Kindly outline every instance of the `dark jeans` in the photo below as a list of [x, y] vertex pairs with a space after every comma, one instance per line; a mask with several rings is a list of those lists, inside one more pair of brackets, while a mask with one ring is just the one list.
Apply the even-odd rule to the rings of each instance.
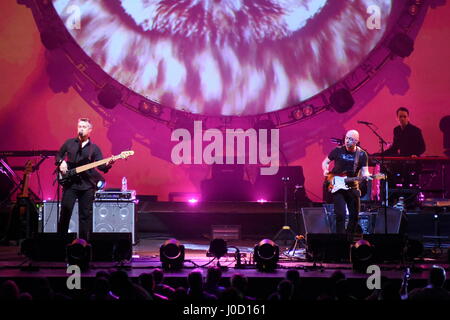
[[333, 194], [334, 207], [334, 211], [336, 219], [336, 233], [345, 233], [345, 229], [346, 207], [347, 206], [349, 214], [349, 219], [346, 232], [349, 234], [354, 234], [356, 230], [358, 223], [358, 219], [360, 208], [360, 190], [356, 189], [352, 189], [346, 190], [341, 189]]
[[94, 189], [82, 190], [76, 190], [69, 188], [64, 190], [62, 198], [60, 218], [58, 226], [58, 233], [63, 234], [68, 232], [70, 222], [72, 214], [73, 208], [77, 199], [78, 199], [79, 213], [79, 231], [78, 238], [81, 238], [87, 240], [87, 236], [92, 232], [92, 218], [93, 204], [95, 191]]

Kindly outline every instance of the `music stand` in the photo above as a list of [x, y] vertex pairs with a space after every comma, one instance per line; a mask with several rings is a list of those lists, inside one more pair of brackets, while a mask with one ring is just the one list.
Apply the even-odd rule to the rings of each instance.
[[[288, 235], [292, 237], [293, 241], [296, 237], [296, 235], [294, 231], [293, 231], [288, 223], [288, 209], [287, 188], [287, 184], [290, 178], [288, 177], [282, 177], [282, 180], [284, 184], [284, 224], [274, 237], [274, 241], [275, 241], [284, 233], [288, 233]], [[285, 238], [285, 243], [286, 245], [287, 241]]]

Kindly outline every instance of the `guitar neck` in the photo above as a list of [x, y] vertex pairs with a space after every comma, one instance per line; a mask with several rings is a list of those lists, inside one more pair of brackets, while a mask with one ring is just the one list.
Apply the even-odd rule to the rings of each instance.
[[[346, 178], [345, 181], [348, 182], [361, 181], [365, 179], [366, 178], [362, 176], [360, 177], [354, 177]], [[375, 179], [385, 179], [384, 176], [384, 175], [377, 174], [375, 175], [370, 175], [370, 178]]]
[[109, 157], [111, 158], [106, 158], [95, 162], [80, 166], [75, 169], [75, 170], [77, 174], [91, 169], [105, 164], [109, 162], [111, 159], [115, 160], [115, 157]]
[[349, 177], [351, 178], [346, 178], [345, 181], [348, 182], [360, 181], [364, 179], [364, 177]]
[[27, 173], [24, 178], [23, 187], [19, 196], [20, 197], [24, 198], [28, 198], [29, 196], [28, 190], [29, 188], [29, 174]]

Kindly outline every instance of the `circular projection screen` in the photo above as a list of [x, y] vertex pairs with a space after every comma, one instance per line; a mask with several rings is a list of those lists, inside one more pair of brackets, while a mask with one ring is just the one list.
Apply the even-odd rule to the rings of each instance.
[[[70, 33], [86, 53], [112, 77], [135, 92], [169, 107], [194, 113], [212, 115], [254, 115], [283, 109], [315, 95], [338, 81], [358, 65], [378, 43], [385, 33], [392, 7], [392, 0], [277, 0], [100, 0], [96, 1], [74, 0], [55, 0], [53, 4], [66, 26], [80, 15], [80, 28], [68, 28]], [[368, 28], [366, 23], [371, 15], [369, 7], [375, 5], [380, 9], [380, 29]]]

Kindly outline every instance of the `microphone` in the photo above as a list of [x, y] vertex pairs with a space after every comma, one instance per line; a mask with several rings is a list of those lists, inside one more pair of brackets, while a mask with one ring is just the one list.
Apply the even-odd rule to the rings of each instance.
[[373, 123], [364, 121], [357, 121], [357, 123], [368, 125], [373, 125]]
[[78, 136], [81, 137], [83, 136], [83, 133], [82, 132], [78, 132]]

